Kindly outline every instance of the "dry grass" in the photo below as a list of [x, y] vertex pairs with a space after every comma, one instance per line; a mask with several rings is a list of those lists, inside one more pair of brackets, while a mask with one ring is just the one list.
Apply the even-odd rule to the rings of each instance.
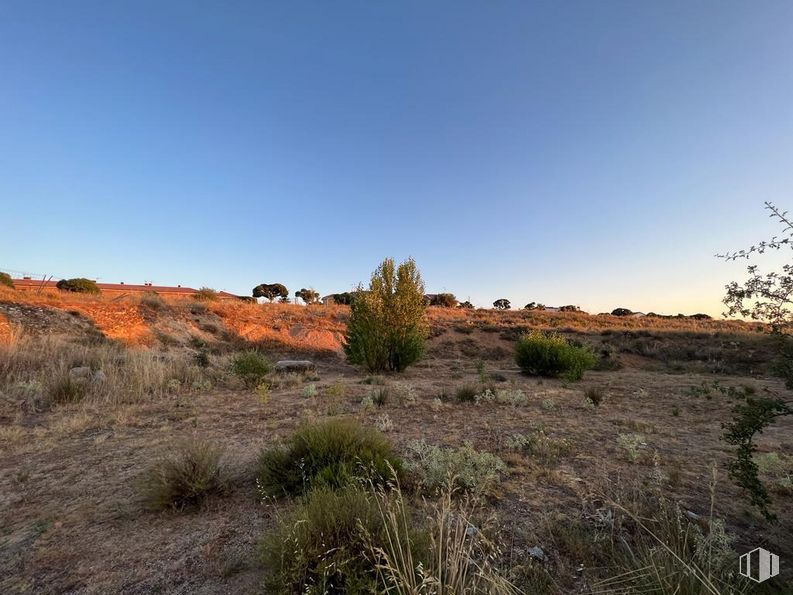
[[[252, 561], [258, 540], [278, 526], [249, 483], [231, 484], [222, 501], [210, 499], [192, 515], [141, 513], [134, 488], [156, 455], [195, 435], [226, 447], [221, 464], [253, 476], [259, 451], [277, 446], [306, 421], [340, 415], [386, 431], [397, 456], [409, 457], [411, 443], [423, 439], [449, 453], [467, 445], [503, 460], [497, 488], [475, 506], [408, 492], [422, 483], [409, 476], [401, 513], [398, 501], [381, 502], [395, 537], [380, 571], [410, 593], [436, 593], [438, 585], [475, 585], [476, 592], [497, 592], [485, 576], [503, 577], [523, 593], [629, 593], [653, 587], [658, 592], [705, 593], [697, 568], [719, 589], [725, 579], [714, 557], [701, 558], [703, 548], [724, 552], [714, 540], [727, 528], [738, 553], [762, 543], [785, 559], [791, 556], [790, 469], [790, 419], [763, 433], [760, 452], [780, 455], [760, 457], [766, 479], [780, 483], [774, 492], [781, 523], [767, 527], [744, 506], [741, 491], [724, 479], [712, 512], [707, 492], [706, 461], [728, 462], [718, 423], [728, 417], [733, 402], [716, 395], [709, 399], [689, 389], [714, 382], [783, 390], [780, 383], [766, 374], [764, 337], [743, 323], [634, 319], [568, 314], [429, 310], [434, 329], [425, 360], [399, 377], [366, 378], [327, 348], [344, 329], [348, 308], [166, 300], [155, 305], [135, 296], [113, 300], [78, 295], [22, 296], [9, 306], [7, 294], [0, 294], [0, 312], [9, 320], [12, 337], [0, 351], [0, 530], [0, 592], [259, 592], [270, 572]], [[513, 340], [530, 325], [556, 329], [570, 339], [608, 350], [622, 365], [588, 371], [586, 384], [608, 395], [599, 408], [585, 403], [583, 386], [523, 376], [512, 358]], [[256, 347], [271, 358], [308, 356], [318, 364], [312, 376], [268, 378], [264, 399], [230, 374], [233, 355]], [[433, 535], [433, 555], [409, 558], [399, 532], [406, 515]], [[491, 388], [493, 402], [459, 403], [454, 390], [465, 385], [477, 388], [471, 398]], [[74, 390], [65, 379], [75, 365], [103, 374]], [[645, 435], [633, 462], [618, 437], [633, 433]], [[646, 501], [596, 489], [606, 480], [625, 493], [631, 485]], [[507, 407], [497, 401], [499, 390], [522, 395], [519, 406]], [[275, 506], [289, 517], [299, 502], [284, 497]], [[147, 333], [153, 338], [148, 348], [125, 347]], [[539, 545], [548, 557], [543, 562], [528, 553]], [[307, 382], [316, 388], [314, 396], [302, 396]], [[423, 575], [416, 573], [417, 560], [425, 561]], [[387, 396], [375, 407], [374, 391]], [[791, 576], [777, 579], [783, 591]]]
[[206, 388], [207, 377], [205, 370], [195, 365], [184, 355], [126, 348], [107, 341], [85, 344], [54, 336], [37, 337], [18, 332], [10, 343], [0, 346], [0, 390], [11, 400], [31, 409], [44, 409], [56, 404], [66, 404], [81, 401], [92, 403], [114, 404], [147, 401], [185, 390]]
[[501, 553], [498, 547], [473, 520], [477, 507], [468, 500], [461, 501], [454, 497], [454, 490], [450, 487], [445, 488], [423, 527], [429, 534], [428, 560], [418, 559], [415, 553], [415, 533], [413, 516], [399, 485], [397, 483], [391, 491], [373, 490], [383, 529], [383, 535], [378, 543], [370, 541], [373, 559], [378, 560], [377, 569], [383, 583], [392, 587], [389, 592], [401, 595], [433, 595], [474, 593], [492, 595], [514, 595], [522, 592], [499, 572], [496, 565]]

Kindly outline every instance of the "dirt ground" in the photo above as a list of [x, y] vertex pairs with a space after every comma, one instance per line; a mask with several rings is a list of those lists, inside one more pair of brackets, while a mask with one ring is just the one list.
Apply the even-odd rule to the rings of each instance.
[[[582, 518], [591, 502], [622, 486], [654, 481], [687, 510], [707, 517], [711, 504], [709, 484], [713, 464], [717, 470], [714, 513], [738, 539], [733, 545], [738, 553], [761, 545], [781, 556], [783, 572], [779, 584], [793, 580], [793, 513], [790, 495], [774, 493], [779, 522], [771, 526], [752, 510], [725, 472], [730, 451], [720, 438], [733, 402], [720, 393], [706, 395], [698, 388], [717, 380], [726, 386], [783, 389], [762, 367], [763, 340], [755, 335], [727, 336], [735, 327], [672, 329], [684, 335], [658, 335], [658, 329], [624, 329], [582, 328], [565, 318], [559, 327], [599, 348], [612, 348], [622, 364], [621, 369], [588, 372], [580, 383], [522, 376], [512, 359], [512, 329], [531, 323], [514, 316], [501, 326], [490, 312], [485, 321], [455, 313], [436, 316], [426, 359], [400, 375], [384, 377], [394, 394], [415, 395], [415, 399], [390, 399], [383, 407], [363, 408], [360, 401], [378, 387], [364, 383], [367, 375], [345, 363], [334, 342], [343, 331], [344, 313], [339, 308], [314, 320], [280, 309], [281, 322], [264, 328], [248, 305], [234, 306], [246, 316], [219, 315], [220, 306], [211, 305], [194, 317], [183, 308], [170, 321], [174, 344], [162, 345], [164, 316], [141, 306], [129, 322], [133, 344], [143, 336], [156, 337], [158, 349], [184, 349], [190, 337], [220, 337], [232, 346], [239, 339], [284, 337], [280, 344], [272, 343], [272, 359], [296, 354], [316, 359], [318, 379], [273, 389], [266, 402], [251, 390], [217, 388], [173, 394], [155, 401], [113, 405], [87, 402], [10, 415], [7, 402], [0, 437], [0, 593], [262, 593], [263, 571], [256, 561], [256, 544], [285, 503], [262, 502], [252, 479], [256, 458], [262, 447], [276, 443], [305, 421], [336, 415], [352, 416], [371, 426], [387, 414], [394, 427], [387, 433], [402, 453], [413, 440], [456, 447], [465, 443], [503, 457], [509, 470], [491, 504], [499, 524], [510, 538], [511, 556], [524, 558], [529, 547], [540, 545], [552, 559], [561, 555], [545, 530], [549, 521], [565, 524]], [[170, 451], [177, 439], [212, 438], [225, 447], [225, 464], [234, 478], [230, 494], [213, 499], [198, 511], [155, 513], [142, 510], [135, 482], [156, 458]], [[90, 318], [91, 306], [18, 302], [0, 304], [5, 326], [33, 332], [99, 332], [117, 340], [121, 327], [109, 318]], [[571, 443], [571, 452], [549, 467], [508, 449], [509, 436], [539, 427]], [[460, 403], [453, 397], [460, 386], [479, 383], [484, 375], [496, 386], [518, 387], [529, 397], [526, 405]], [[787, 419], [765, 432], [760, 442], [761, 451], [793, 454], [793, 420]], [[617, 442], [620, 434], [642, 434], [638, 460], [631, 462]], [[606, 395], [598, 408], [585, 404], [584, 391], [596, 386]], [[566, 582], [566, 591], [586, 592], [586, 573]], [[316, 385], [317, 396], [303, 396], [306, 383]], [[719, 344], [719, 358], [701, 347]]]

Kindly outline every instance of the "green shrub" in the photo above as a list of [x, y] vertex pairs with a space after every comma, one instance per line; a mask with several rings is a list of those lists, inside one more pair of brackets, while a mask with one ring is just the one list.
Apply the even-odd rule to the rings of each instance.
[[270, 363], [264, 355], [254, 351], [248, 351], [236, 355], [232, 361], [231, 368], [233, 373], [242, 379], [246, 386], [250, 387], [254, 387], [261, 383], [265, 376], [271, 372], [272, 368]]
[[385, 259], [373, 274], [367, 292], [360, 285], [351, 304], [350, 319], [345, 339], [344, 350], [350, 363], [362, 365], [372, 373], [386, 370], [401, 371], [419, 359], [423, 353], [427, 334], [427, 326], [424, 320], [425, 305], [423, 282], [414, 261], [410, 259], [396, 267], [392, 259]]
[[263, 451], [259, 458], [257, 478], [259, 487], [265, 494], [274, 495], [304, 493], [314, 487], [321, 486], [340, 488], [358, 479], [365, 479], [381, 484], [392, 476], [389, 466], [400, 473], [402, 465], [387, 438], [375, 429], [365, 427], [352, 420], [335, 419], [304, 426], [290, 436], [285, 446], [273, 448]]
[[299, 504], [293, 514], [281, 520], [275, 531], [268, 532], [260, 545], [260, 555], [266, 571], [266, 592], [287, 595], [298, 593], [310, 594], [373, 593], [384, 592], [379, 588], [376, 569], [369, 553], [368, 538], [378, 541], [382, 532], [382, 521], [376, 504], [359, 486], [349, 486], [337, 492], [326, 487], [311, 491]]
[[0, 272], [0, 286], [10, 287], [8, 288], [14, 289], [14, 285], [11, 277], [8, 273]]
[[411, 469], [417, 476], [419, 482], [428, 493], [435, 493], [440, 491], [451, 482], [456, 489], [479, 495], [490, 493], [500, 480], [500, 476], [506, 469], [505, 463], [498, 457], [486, 452], [478, 452], [469, 444], [456, 448], [444, 448], [427, 444], [423, 441], [417, 441], [409, 445], [413, 455]]
[[521, 336], [517, 343], [515, 356], [517, 364], [525, 374], [552, 377], [563, 376], [570, 380], [580, 380], [585, 370], [592, 368], [596, 362], [596, 357], [588, 347], [580, 347], [572, 345], [563, 337], [557, 334], [547, 334], [536, 331]]
[[70, 279], [63, 279], [57, 282], [56, 287], [60, 290], [80, 293], [99, 294], [100, 290], [95, 281], [84, 278], [74, 278]]
[[144, 505], [151, 510], [160, 510], [169, 509], [180, 510], [201, 504], [209, 495], [225, 493], [227, 482], [221, 471], [220, 461], [223, 453], [221, 448], [210, 442], [199, 440], [187, 440], [178, 444], [172, 453], [154, 464], [141, 478], [139, 487]]
[[203, 287], [196, 291], [193, 297], [197, 300], [202, 301], [214, 301], [218, 299], [218, 292], [211, 288], [207, 287]]

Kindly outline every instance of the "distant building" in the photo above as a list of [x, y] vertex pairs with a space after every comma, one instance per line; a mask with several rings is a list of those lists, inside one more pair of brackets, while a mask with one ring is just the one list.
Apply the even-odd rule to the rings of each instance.
[[[138, 284], [127, 284], [123, 283], [96, 283], [102, 293], [116, 296], [127, 294], [136, 294], [152, 292], [164, 297], [187, 298], [193, 297], [199, 291], [193, 288], [178, 286], [156, 286], [150, 283]], [[15, 289], [23, 291], [38, 291], [45, 290], [50, 291], [57, 290], [56, 280], [37, 280], [27, 277], [20, 279], [12, 279]], [[240, 299], [236, 295], [220, 290], [217, 294], [218, 299]]]

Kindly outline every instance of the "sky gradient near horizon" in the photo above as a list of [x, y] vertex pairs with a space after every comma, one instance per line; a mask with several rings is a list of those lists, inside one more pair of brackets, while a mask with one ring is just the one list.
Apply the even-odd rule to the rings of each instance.
[[311, 285], [323, 294], [347, 290], [367, 277], [384, 256], [416, 258], [430, 292], [449, 291], [482, 307], [503, 296], [519, 307], [532, 300], [550, 305], [575, 304], [595, 313], [621, 306], [643, 311], [720, 314], [724, 283], [741, 278], [746, 264], [719, 262], [713, 253], [744, 247], [779, 231], [763, 210], [763, 200], [793, 210], [793, 1], [628, 2], [152, 2], [34, 2], [0, 1], [0, 270], [67, 277], [86, 276], [109, 282], [204, 285], [242, 294], [261, 282], [282, 282], [293, 291]]

